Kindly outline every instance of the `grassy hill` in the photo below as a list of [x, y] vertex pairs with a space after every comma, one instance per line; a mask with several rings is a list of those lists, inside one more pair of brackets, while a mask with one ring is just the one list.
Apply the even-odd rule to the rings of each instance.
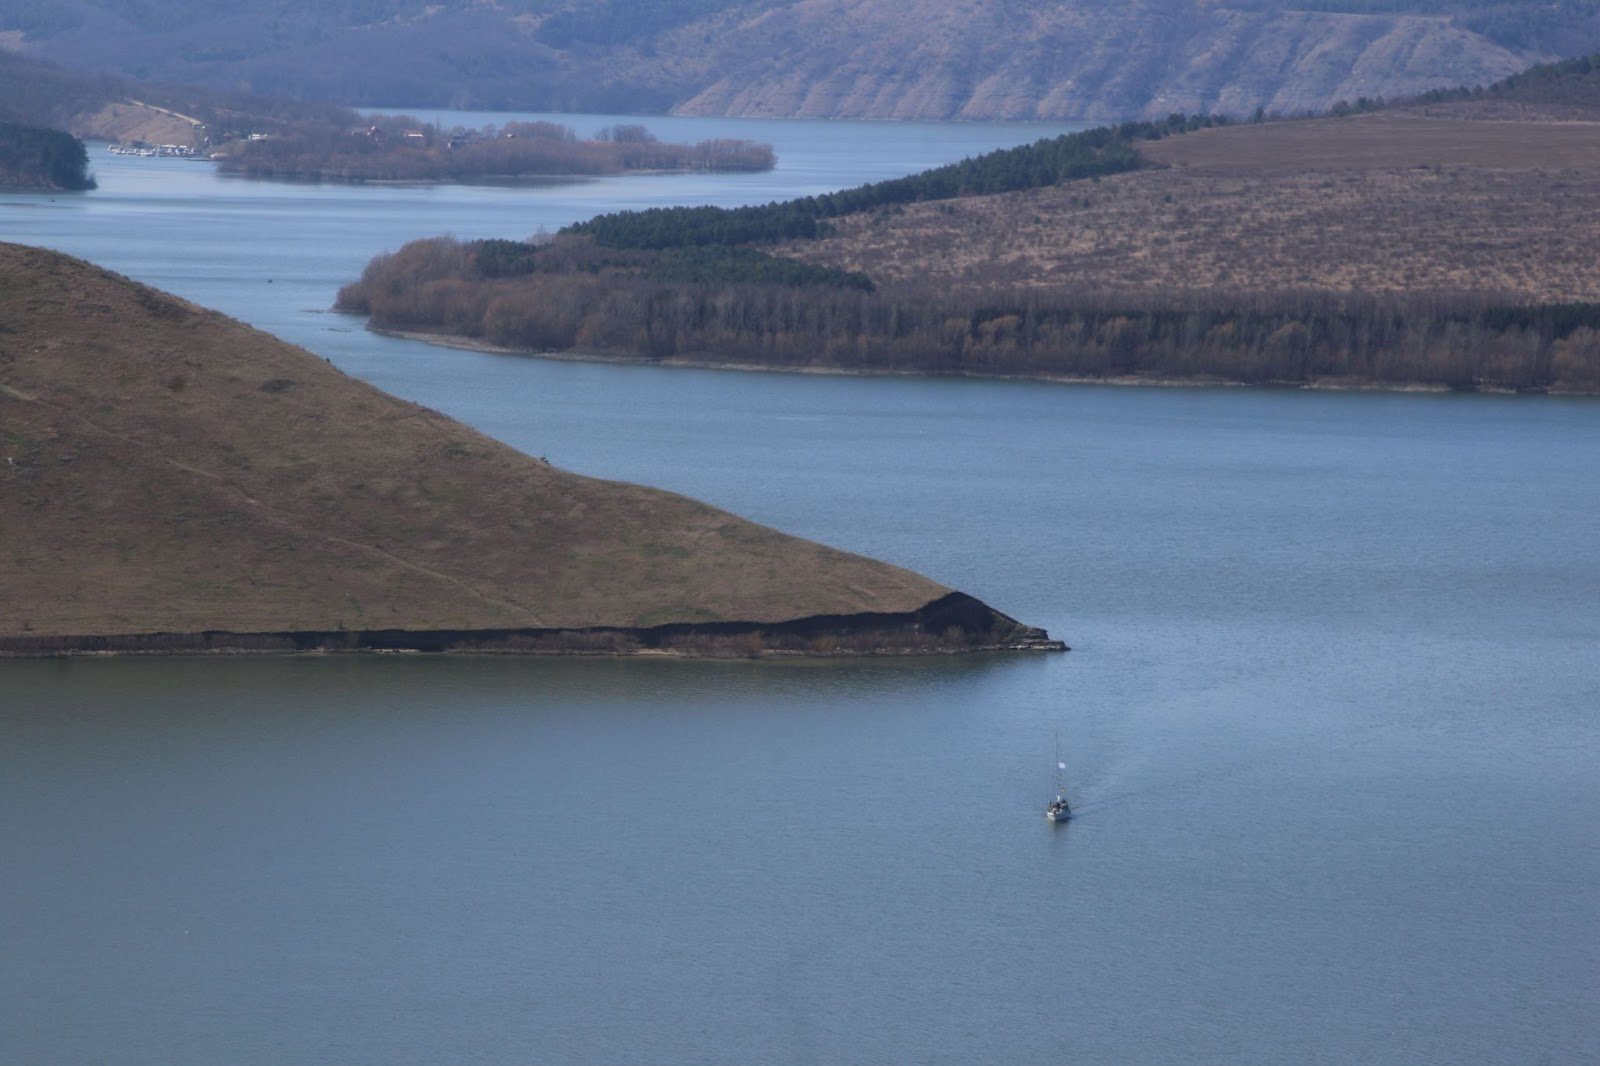
[[[606, 215], [563, 231], [552, 244], [415, 245], [375, 262], [340, 301], [381, 328], [457, 334], [521, 349], [574, 349], [635, 358], [762, 366], [1104, 379], [1600, 392], [1600, 285], [1592, 266], [1600, 238], [1600, 124], [1570, 118], [1600, 101], [1600, 62], [1577, 59], [1477, 92], [1443, 94], [1321, 119], [1223, 124], [1197, 119], [1120, 126], [1053, 139], [901, 179], [775, 205], [727, 210], [684, 208]], [[1519, 120], [1475, 121], [1512, 107]]]
[[923, 0], [448, 0], [271, 0], [0, 0], [0, 38], [35, 55], [141, 78], [371, 106], [450, 107], [904, 119], [1119, 119], [1195, 111], [1248, 115], [1258, 107], [1285, 113], [1327, 108], [1337, 101], [1491, 82], [1535, 62], [1600, 50], [1600, 0], [1069, 0], [966, 2]]
[[662, 646], [687, 650], [946, 650], [1037, 641], [1042, 635], [912, 572], [787, 536], [674, 494], [567, 474], [436, 413], [385, 395], [305, 352], [218, 315], [56, 253], [0, 244], [0, 523], [6, 548], [0, 569], [0, 651], [386, 646], [615, 651]]

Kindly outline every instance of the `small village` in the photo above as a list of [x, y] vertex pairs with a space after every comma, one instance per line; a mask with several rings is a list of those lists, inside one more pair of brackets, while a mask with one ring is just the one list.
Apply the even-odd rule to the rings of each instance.
[[173, 144], [153, 145], [140, 141], [125, 143], [114, 143], [107, 146], [107, 151], [116, 155], [147, 157], [197, 158], [203, 156], [201, 151], [190, 146]]

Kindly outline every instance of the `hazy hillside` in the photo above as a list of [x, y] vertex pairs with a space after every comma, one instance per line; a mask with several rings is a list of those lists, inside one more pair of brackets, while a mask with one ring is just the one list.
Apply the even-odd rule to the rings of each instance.
[[85, 67], [234, 89], [368, 105], [498, 107], [865, 118], [1108, 118], [1199, 111], [1320, 110], [1341, 99], [1407, 94], [1430, 88], [1491, 82], [1535, 61], [1600, 50], [1600, 0], [1055, 0], [656, 0], [650, 3], [596, 0], [334, 0], [330, 3], [202, 0], [0, 0], [0, 42]]
[[269, 99], [202, 87], [143, 82], [119, 75], [85, 72], [17, 54], [0, 52], [0, 120], [66, 130], [80, 137], [113, 140], [142, 140], [154, 143], [198, 144], [202, 126], [214, 142], [252, 132], [280, 132], [307, 125], [347, 128], [359, 120], [344, 108], [280, 99]]
[[1160, 117], [1175, 111], [1247, 114], [1258, 108], [1287, 112], [1324, 108], [1341, 99], [1405, 94], [1432, 87], [1490, 82], [1527, 65], [1534, 53], [1505, 46], [1451, 24], [1450, 19], [1287, 11], [1245, 11], [1219, 5], [1142, 0], [1048, 4], [858, 0], [807, 0], [738, 25], [720, 53], [715, 79], [678, 107], [682, 112], [833, 117], [1008, 119]]
[[[566, 473], [422, 407], [388, 396], [331, 368], [325, 361], [232, 320], [56, 253], [0, 244], [0, 513], [6, 549], [0, 568], [0, 650], [58, 647], [44, 638], [216, 632], [254, 634], [371, 631], [585, 630], [707, 624], [778, 624], [822, 616], [834, 619], [820, 637], [899, 627], [900, 647], [968, 647], [1016, 624], [909, 571], [787, 536], [678, 495]], [[927, 634], [916, 625], [922, 610], [933, 609]]]

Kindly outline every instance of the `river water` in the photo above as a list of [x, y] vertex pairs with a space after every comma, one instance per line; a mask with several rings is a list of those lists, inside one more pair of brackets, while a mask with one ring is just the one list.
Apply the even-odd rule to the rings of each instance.
[[[1197, 1062], [1588, 1063], [1600, 1057], [1600, 404], [1592, 400], [1105, 387], [698, 371], [556, 362], [446, 350], [372, 335], [324, 309], [371, 255], [419, 235], [518, 236], [616, 207], [678, 202], [753, 203], [892, 175], [1055, 131], [1051, 128], [650, 119], [663, 137], [750, 136], [776, 143], [782, 164], [768, 176], [614, 178], [538, 189], [270, 185], [218, 178], [201, 164], [95, 155], [101, 190], [82, 196], [0, 196], [0, 237], [66, 249], [272, 330], [373, 382], [574, 470], [681, 490], [779, 527], [913, 567], [1067, 639], [1062, 656], [757, 663], [450, 658], [0, 662], [0, 1061], [24, 1063], [896, 1063]], [[1081, 817], [1063, 828], [1043, 821], [1057, 735]]]

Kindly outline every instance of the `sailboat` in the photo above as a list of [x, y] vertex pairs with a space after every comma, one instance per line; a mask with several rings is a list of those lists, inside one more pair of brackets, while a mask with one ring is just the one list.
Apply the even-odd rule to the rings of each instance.
[[1045, 816], [1048, 821], [1059, 823], [1072, 819], [1072, 812], [1064, 791], [1063, 774], [1065, 770], [1065, 763], [1059, 758], [1059, 739], [1057, 735], [1055, 750], [1056, 761], [1055, 778], [1055, 798], [1047, 805]]

